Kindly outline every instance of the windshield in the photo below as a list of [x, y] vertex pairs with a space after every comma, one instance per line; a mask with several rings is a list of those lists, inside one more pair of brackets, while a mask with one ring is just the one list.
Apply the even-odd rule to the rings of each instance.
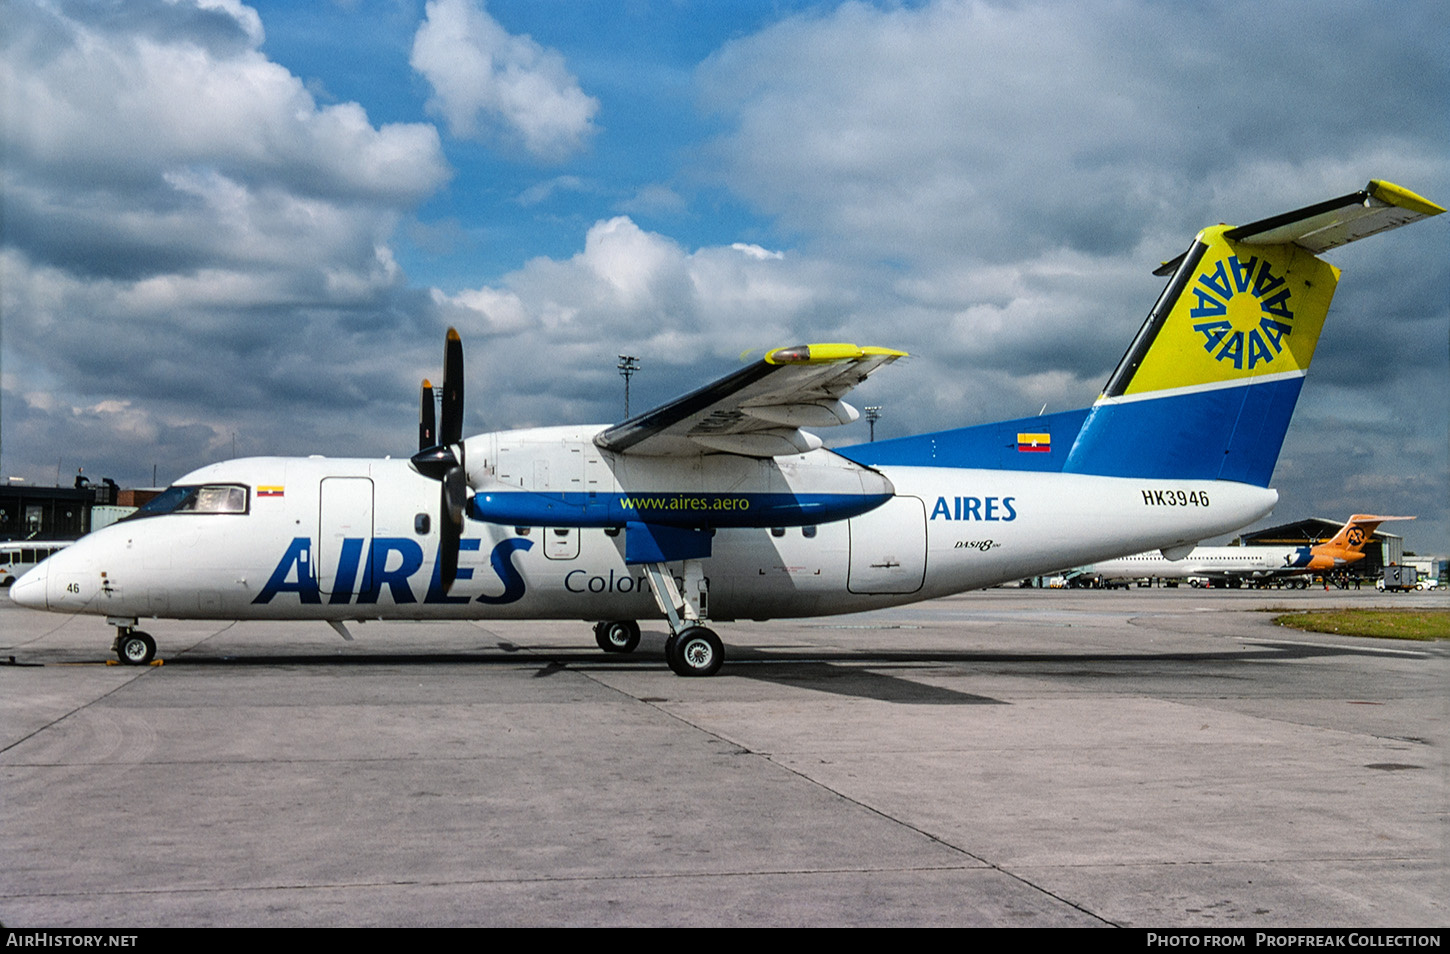
[[247, 512], [248, 488], [237, 485], [177, 485], [169, 488], [126, 519], [136, 519], [174, 513], [243, 514]]

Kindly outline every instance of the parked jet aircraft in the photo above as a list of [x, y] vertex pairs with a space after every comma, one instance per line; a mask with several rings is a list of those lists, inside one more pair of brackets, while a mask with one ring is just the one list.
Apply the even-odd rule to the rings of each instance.
[[919, 601], [1154, 548], [1181, 557], [1202, 539], [1232, 531], [1268, 514], [1278, 498], [1268, 483], [1339, 275], [1315, 254], [1445, 210], [1398, 186], [1373, 180], [1365, 190], [1249, 225], [1204, 228], [1185, 253], [1157, 271], [1172, 277], [1100, 397], [1090, 408], [829, 450], [805, 428], [847, 423], [859, 415], [840, 399], [869, 374], [903, 356], [899, 351], [834, 344], [783, 348], [693, 393], [612, 426], [563, 426], [463, 436], [463, 358], [458, 333], [448, 332], [439, 422], [425, 380], [419, 452], [410, 459], [251, 458], [218, 463], [188, 474], [131, 519], [93, 533], [16, 581], [11, 598], [24, 606], [105, 616], [117, 629], [114, 651], [126, 663], [150, 662], [155, 641], [136, 628], [141, 617], [324, 620], [349, 639], [345, 622], [377, 619], [534, 618], [594, 620], [596, 640], [607, 652], [635, 649], [641, 619], [668, 619], [667, 661], [681, 675], [713, 675], [725, 654], [708, 621], [837, 614]]
[[1381, 523], [1392, 520], [1409, 520], [1415, 517], [1355, 515], [1327, 542], [1296, 547], [1252, 546], [1198, 547], [1179, 559], [1170, 559], [1156, 550], [1082, 567], [1075, 576], [1108, 580], [1150, 578], [1207, 580], [1215, 584], [1237, 586], [1245, 582], [1262, 582], [1295, 578], [1301, 588], [1309, 575], [1342, 569], [1364, 558], [1363, 548]]

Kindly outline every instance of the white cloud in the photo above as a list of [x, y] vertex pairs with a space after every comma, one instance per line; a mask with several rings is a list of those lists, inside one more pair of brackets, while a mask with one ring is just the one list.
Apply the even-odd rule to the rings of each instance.
[[592, 121], [600, 102], [584, 93], [559, 52], [544, 48], [529, 37], [510, 35], [476, 0], [431, 0], [414, 40], [411, 64], [434, 88], [428, 108], [444, 118], [454, 136], [516, 143], [539, 159], [558, 160], [582, 149], [595, 128]]
[[[57, 392], [64, 400], [6, 402], [6, 462], [14, 468], [19, 448], [50, 448], [57, 435], [78, 453], [127, 460], [126, 443], [153, 445], [150, 452], [192, 467], [215, 455], [217, 434], [235, 431], [305, 453], [328, 439], [327, 409], [364, 408], [414, 373], [391, 366], [397, 356], [422, 347], [410, 325], [430, 315], [426, 295], [410, 292], [388, 242], [398, 222], [450, 175], [435, 128], [424, 124], [373, 125], [357, 103], [319, 106], [299, 79], [260, 52], [263, 35], [257, 13], [234, 2], [135, 2], [122, 6], [10, 4], [0, 46], [5, 224], [1, 253], [7, 395]], [[278, 431], [279, 407], [293, 406], [298, 423]]]
[[779, 259], [784, 259], [784, 253], [779, 251], [772, 251], [751, 243], [735, 242], [730, 247], [734, 250], [756, 260]]
[[[1397, 86], [1389, 108], [1383, 92], [1342, 66], [1342, 49], [1352, 45], [1360, 62], [1397, 62], [1402, 25], [1366, 23], [1354, 4], [1325, 8], [1311, 26], [1292, 8], [1241, 2], [1189, 8], [1129, 2], [1091, 4], [942, 2], [884, 7], [855, 3], [788, 19], [724, 45], [698, 71], [704, 105], [728, 124], [701, 169], [822, 250], [872, 261], [885, 257], [914, 264], [1009, 261], [1059, 245], [1101, 257], [1136, 252], [1166, 229], [1176, 246], [1213, 217], [1266, 214], [1363, 184], [1367, 159], [1385, 159], [1373, 174], [1409, 177], [1429, 166], [1443, 176], [1447, 161], [1422, 123], [1446, 90], [1441, 74], [1427, 86]], [[1148, 252], [1168, 258], [1182, 249], [1171, 247]], [[1252, 172], [1276, 166], [1269, 182]]]

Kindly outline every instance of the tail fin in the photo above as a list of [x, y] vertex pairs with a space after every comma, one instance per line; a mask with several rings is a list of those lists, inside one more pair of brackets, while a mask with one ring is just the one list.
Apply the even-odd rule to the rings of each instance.
[[1362, 550], [1380, 524], [1389, 521], [1417, 519], [1412, 516], [1382, 516], [1355, 514], [1330, 540], [1311, 548], [1317, 556], [1322, 552], [1326, 555], [1346, 558], [1349, 554], [1362, 555]]
[[1112, 476], [1231, 480], [1267, 487], [1338, 280], [1339, 270], [1315, 254], [1444, 211], [1441, 207], [1391, 183], [1371, 181], [1366, 190], [1240, 227], [1216, 226], [1201, 231], [1189, 251], [1157, 271], [1173, 276], [1081, 428], [1063, 466], [1064, 471]]

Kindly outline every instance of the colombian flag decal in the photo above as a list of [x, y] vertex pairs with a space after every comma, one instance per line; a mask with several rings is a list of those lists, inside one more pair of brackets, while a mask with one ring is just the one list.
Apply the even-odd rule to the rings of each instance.
[[284, 486], [257, 486], [257, 495], [259, 498], [268, 497], [280, 498], [284, 496]]
[[1051, 438], [1050, 433], [1017, 433], [1017, 452], [1049, 453], [1051, 449]]

